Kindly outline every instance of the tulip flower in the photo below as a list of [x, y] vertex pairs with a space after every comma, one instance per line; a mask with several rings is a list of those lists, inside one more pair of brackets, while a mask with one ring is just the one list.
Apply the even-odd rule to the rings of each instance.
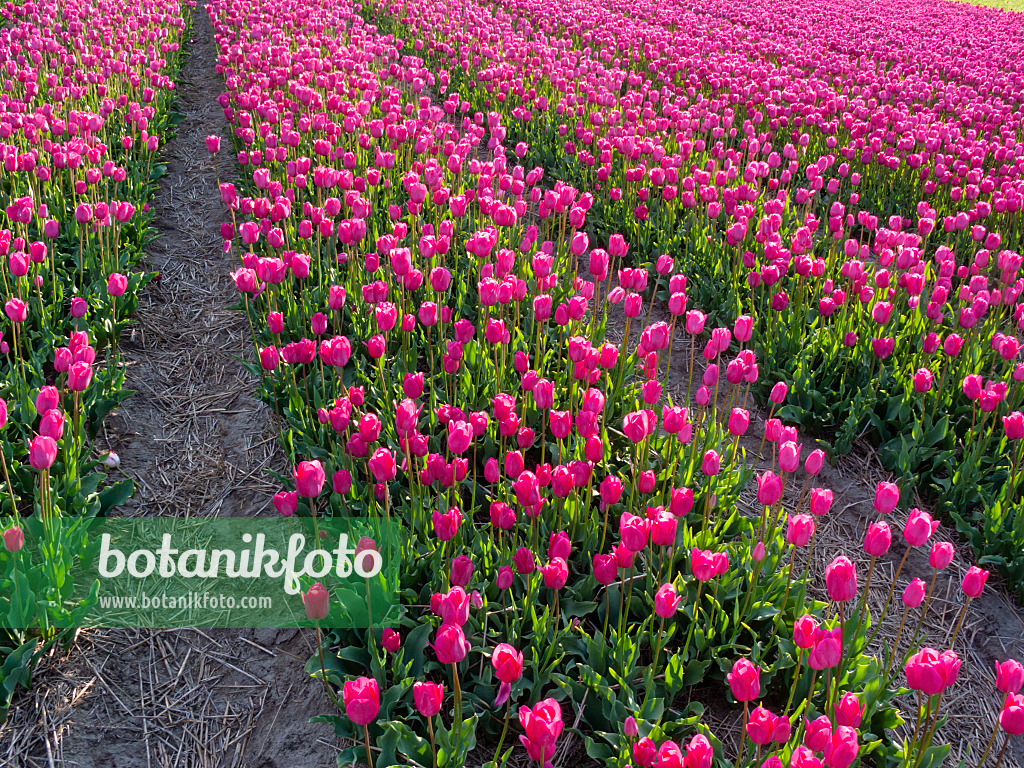
[[13, 526], [4, 530], [2, 536], [4, 545], [8, 552], [15, 553], [21, 550], [24, 544], [25, 538], [23, 530], [19, 527]]
[[524, 732], [520, 739], [530, 759], [543, 763], [551, 759], [554, 755], [557, 740], [564, 727], [560, 706], [556, 700], [548, 698], [539, 702], [531, 708], [524, 706], [520, 707], [518, 715], [520, 725]]
[[755, 700], [760, 694], [760, 669], [747, 659], [740, 658], [734, 664], [732, 670], [726, 677], [734, 698], [738, 701], [747, 702]]
[[417, 712], [425, 718], [432, 718], [439, 713], [442, 706], [444, 693], [443, 685], [431, 682], [419, 681], [413, 684], [414, 702]]

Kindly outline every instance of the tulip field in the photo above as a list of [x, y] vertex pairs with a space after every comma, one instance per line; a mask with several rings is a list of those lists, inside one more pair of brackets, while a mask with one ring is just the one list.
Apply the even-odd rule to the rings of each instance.
[[[272, 509], [282, 516], [377, 518], [400, 530], [400, 618], [381, 627], [322, 630], [319, 622], [346, 609], [321, 583], [303, 583], [302, 602], [314, 648], [294, 687], [326, 696], [306, 715], [337, 739], [337, 765], [743, 768], [1005, 766], [1024, 765], [1024, 620], [964, 696], [961, 670], [978, 662], [981, 638], [1003, 632], [989, 601], [997, 591], [1017, 618], [1024, 589], [1024, 14], [940, 0], [664, 0], [258, 1], [8, 1], [0, 34], [3, 288], [0, 614], [15, 617], [42, 606], [44, 621], [28, 634], [0, 629], [0, 718], [28, 693], [32, 670], [69, 616], [72, 564], [86, 554], [84, 533], [53, 521], [117, 513], [137, 487], [100, 428], [129, 396], [121, 340], [142, 295], [161, 281], [143, 262], [156, 232], [150, 205], [166, 171], [160, 149], [181, 123], [179, 75], [191, 45], [213, 46], [224, 134], [201, 137], [218, 192], [219, 237], [247, 335], [241, 355], [288, 469], [272, 475]], [[868, 456], [877, 478], [841, 476], [850, 452]], [[211, 37], [191, 39], [201, 14]], [[988, 702], [968, 719], [965, 698]]]

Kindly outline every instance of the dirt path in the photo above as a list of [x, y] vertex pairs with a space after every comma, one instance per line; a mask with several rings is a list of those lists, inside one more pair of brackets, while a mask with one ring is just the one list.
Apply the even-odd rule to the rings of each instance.
[[[202, 5], [196, 9], [191, 52], [178, 83], [179, 109], [186, 117], [163, 152], [168, 171], [155, 201], [159, 237], [149, 251], [149, 269], [161, 273], [142, 298], [130, 336], [123, 341], [128, 388], [137, 391], [106, 423], [106, 443], [121, 456], [121, 470], [136, 481], [136, 497], [123, 508], [125, 515], [275, 515], [270, 499], [277, 488], [266, 472], [286, 465], [277, 450], [272, 416], [254, 394], [254, 382], [237, 357], [252, 353], [248, 325], [242, 314], [228, 308], [238, 300], [231, 277], [233, 255], [222, 253], [219, 229], [223, 214], [216, 178], [235, 178], [238, 168], [229, 158], [226, 121], [216, 99], [224, 83], [216, 71], [211, 25]], [[55, 650], [39, 669], [33, 690], [13, 707], [9, 723], [0, 730], [0, 765], [81, 768], [235, 767], [270, 768], [334, 766], [338, 745], [327, 725], [307, 723], [310, 715], [331, 711], [323, 691], [302, 672], [313, 650], [311, 634], [298, 631], [182, 631], [94, 631], [83, 634], [65, 655]], [[210, 133], [225, 138], [216, 173], [204, 141]]]

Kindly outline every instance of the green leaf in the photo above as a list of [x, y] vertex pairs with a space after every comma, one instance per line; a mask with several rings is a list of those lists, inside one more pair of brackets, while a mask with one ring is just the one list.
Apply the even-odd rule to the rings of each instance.
[[135, 490], [132, 478], [127, 478], [114, 485], [104, 489], [98, 495], [100, 502], [100, 512], [104, 513], [123, 504], [134, 495]]

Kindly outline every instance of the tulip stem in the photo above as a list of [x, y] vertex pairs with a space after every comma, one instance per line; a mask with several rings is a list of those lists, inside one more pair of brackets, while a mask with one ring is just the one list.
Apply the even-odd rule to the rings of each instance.
[[433, 716], [428, 719], [428, 728], [432, 751], [434, 768], [437, 768], [437, 755], [435, 742], [433, 723]]
[[18, 514], [18, 509], [7, 466], [5, 453], [4, 453], [0, 445], [0, 464], [2, 464], [5, 482], [10, 496], [12, 507], [12, 515], [17, 520]]
[[941, 704], [944, 690], [936, 696], [934, 708], [931, 713], [931, 724], [926, 729], [922, 736], [918, 751], [918, 755], [912, 765], [916, 766], [920, 763], [924, 753], [930, 745], [938, 724], [939, 716], [939, 709]]
[[989, 754], [1000, 729], [1000, 724], [997, 716], [995, 726], [989, 740], [981, 757], [977, 764], [977, 768], [981, 768], [985, 763], [985, 761]]
[[322, 645], [321, 634], [318, 621], [315, 622], [317, 641], [317, 645], [322, 675], [321, 679], [328, 696], [337, 709], [343, 709], [330, 687], [327, 678]]
[[996, 763], [995, 768], [999, 768], [1001, 764], [1003, 757], [1009, 743], [1009, 734], [1007, 734], [1002, 747], [998, 755]]
[[912, 635], [913, 639], [911, 643], [912, 646], [916, 645], [919, 634], [923, 626], [927, 614], [936, 580], [938, 569], [932, 571], [933, 572], [929, 587], [919, 620]]
[[368, 726], [364, 724], [364, 735], [366, 752], [367, 760], [367, 764], [368, 768], [373, 768], [373, 764], [368, 730]]
[[742, 760], [745, 749], [746, 728], [749, 718], [749, 701], [744, 701], [744, 707], [743, 724], [740, 733], [740, 746], [736, 764], [738, 766], [742, 765]]
[[957, 636], [962, 627], [967, 611], [972, 600], [972, 599], [969, 595], [964, 605], [960, 612], [957, 623], [950, 639], [950, 650], [954, 647]]
[[895, 640], [892, 644], [883, 679], [882, 689], [887, 688], [893, 659], [895, 658], [895, 652], [901, 639], [907, 618], [909, 614], [910, 608], [906, 607], [904, 611], [900, 626]]
[[788, 719], [789, 710], [793, 700], [797, 686], [799, 682], [801, 674], [802, 656], [803, 656], [801, 648], [797, 648], [797, 660], [796, 669], [794, 673], [794, 677], [789, 696], [782, 716]]
[[[654, 675], [656, 672], [660, 654], [662, 636], [664, 628], [665, 618], [661, 617], [657, 638], [657, 641], [654, 646], [654, 653], [651, 668], [652, 675], [651, 682], [647, 687], [640, 711], [642, 716], [645, 711], [647, 702], [650, 696], [652, 688], [654, 687]], [[683, 661], [685, 666], [685, 655]]]
[[[507, 702], [504, 720], [503, 728], [494, 757], [494, 762], [497, 762], [508, 730], [511, 706], [511, 699]], [[436, 768], [436, 755], [435, 757], [435, 768]]]
[[462, 719], [462, 698], [457, 663], [452, 663], [455, 698], [455, 718], [453, 724], [453, 728], [457, 728], [455, 742], [455, 753], [457, 762], [461, 753]]
[[[909, 545], [895, 573], [883, 605], [883, 609], [877, 626], [871, 636], [865, 644], [865, 646], [869, 645], [874, 639], [881, 627], [887, 615], [890, 602], [896, 584], [903, 567], [909, 555], [911, 548]], [[934, 584], [934, 574], [933, 576], [933, 586]]]

